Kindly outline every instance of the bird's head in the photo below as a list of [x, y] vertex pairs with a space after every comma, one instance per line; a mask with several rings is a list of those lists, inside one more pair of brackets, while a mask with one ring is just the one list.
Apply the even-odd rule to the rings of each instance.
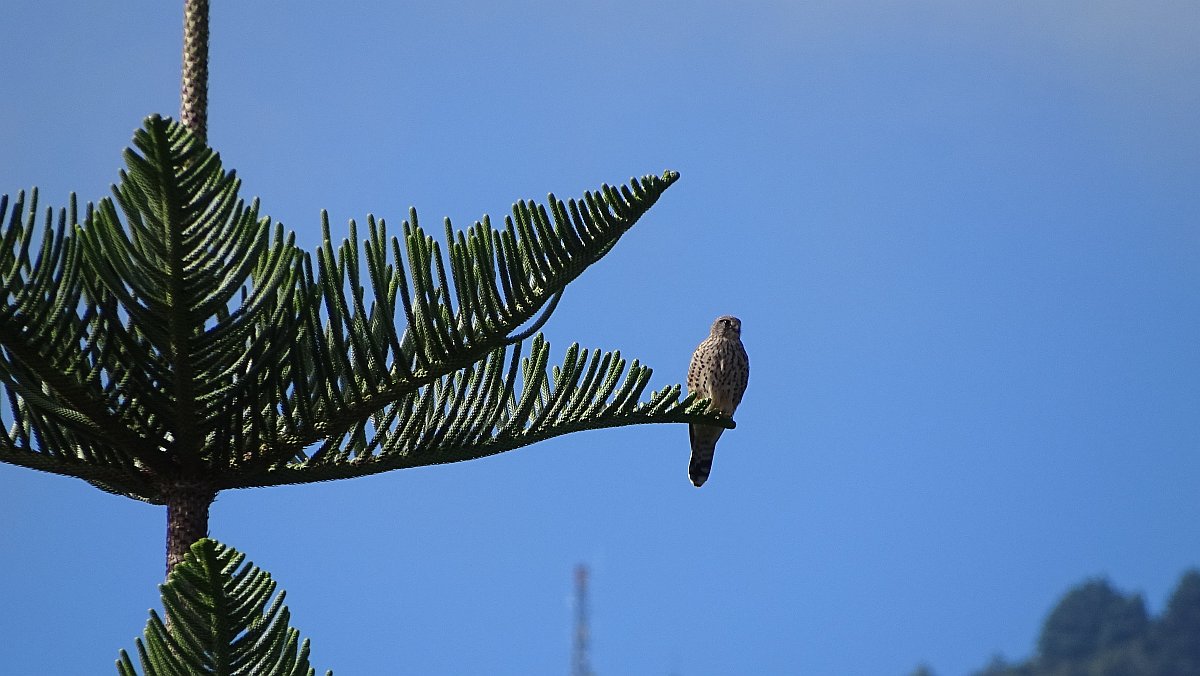
[[711, 336], [721, 338], [740, 339], [741, 329], [741, 320], [736, 317], [730, 315], [726, 315], [717, 318], [714, 322], [711, 329]]

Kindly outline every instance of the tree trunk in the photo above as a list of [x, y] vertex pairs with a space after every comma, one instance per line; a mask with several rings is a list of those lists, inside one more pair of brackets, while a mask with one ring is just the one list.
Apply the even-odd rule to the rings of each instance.
[[[206, 141], [207, 128], [208, 53], [210, 0], [184, 0], [184, 29], [181, 88], [180, 121], [202, 141]], [[164, 485], [167, 507], [166, 569], [168, 575], [185, 556], [193, 543], [207, 536], [208, 529], [209, 507], [215, 498], [216, 491], [207, 482], [192, 480], [178, 480]]]
[[208, 54], [209, 28], [209, 0], [185, 0], [184, 43], [182, 68], [180, 122], [186, 126], [202, 141], [206, 142], [207, 126]]
[[190, 482], [180, 481], [168, 485], [165, 490], [167, 507], [166, 568], [168, 576], [178, 563], [182, 561], [193, 543], [207, 536], [208, 532], [209, 507], [214, 500], [216, 493], [209, 484], [201, 482]]

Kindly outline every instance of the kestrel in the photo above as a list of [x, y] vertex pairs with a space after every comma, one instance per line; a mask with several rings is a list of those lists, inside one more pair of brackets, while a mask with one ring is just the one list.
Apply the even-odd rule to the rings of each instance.
[[[712, 326], [709, 337], [698, 346], [691, 359], [687, 383], [689, 392], [711, 400], [710, 411], [718, 410], [731, 417], [742, 399], [748, 383], [749, 363], [747, 354], [740, 340], [741, 322], [738, 318], [727, 315], [716, 318]], [[702, 486], [709, 477], [716, 443], [725, 429], [717, 426], [690, 424], [691, 456], [689, 466], [689, 477], [696, 487]]]

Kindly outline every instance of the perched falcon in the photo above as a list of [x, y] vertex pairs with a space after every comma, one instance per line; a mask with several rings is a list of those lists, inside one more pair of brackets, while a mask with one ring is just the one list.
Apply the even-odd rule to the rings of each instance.
[[[710, 410], [718, 410], [731, 417], [739, 404], [747, 387], [749, 371], [748, 357], [740, 339], [742, 323], [738, 318], [726, 315], [717, 318], [712, 326], [709, 337], [698, 346], [691, 359], [687, 383], [689, 392], [711, 400]], [[709, 477], [716, 443], [725, 429], [717, 426], [690, 424], [691, 456], [689, 466], [689, 477], [696, 487], [702, 486]]]

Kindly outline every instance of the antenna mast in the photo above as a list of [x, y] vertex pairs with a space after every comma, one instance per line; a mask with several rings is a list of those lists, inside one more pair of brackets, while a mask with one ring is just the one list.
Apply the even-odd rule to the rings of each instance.
[[583, 564], [578, 564], [575, 569], [574, 581], [575, 585], [575, 623], [571, 664], [571, 676], [594, 676], [589, 659], [589, 642], [590, 636], [588, 607], [587, 602], [587, 585], [589, 573], [587, 566]]

